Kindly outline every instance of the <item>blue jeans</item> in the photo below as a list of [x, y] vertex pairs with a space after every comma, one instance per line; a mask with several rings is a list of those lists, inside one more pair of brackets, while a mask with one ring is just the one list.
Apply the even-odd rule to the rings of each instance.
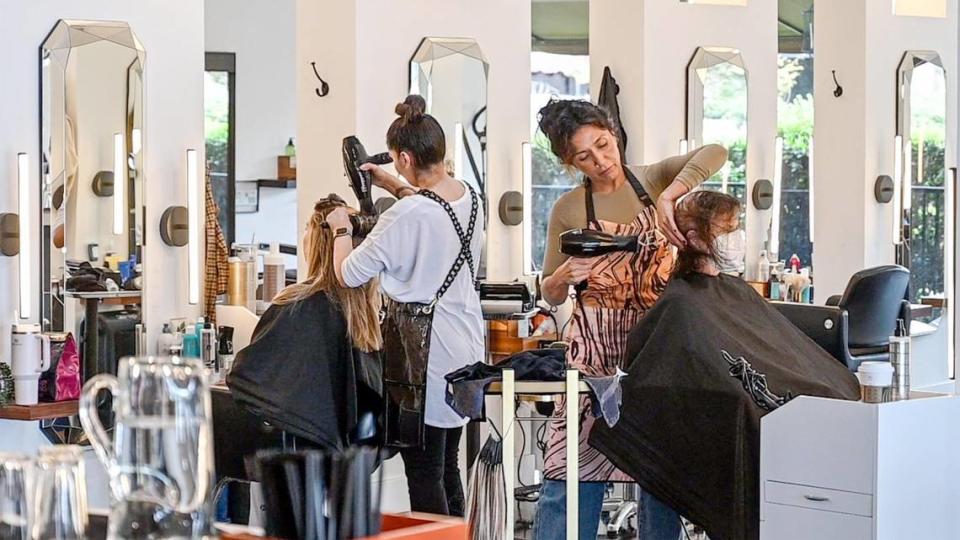
[[[566, 485], [565, 481], [545, 480], [541, 491], [534, 523], [533, 540], [564, 540], [566, 533]], [[640, 540], [677, 540], [681, 532], [680, 517], [674, 510], [651, 495], [641, 491], [639, 504], [638, 527]], [[581, 482], [579, 486], [579, 540], [594, 540], [597, 536], [606, 484], [601, 482]]]

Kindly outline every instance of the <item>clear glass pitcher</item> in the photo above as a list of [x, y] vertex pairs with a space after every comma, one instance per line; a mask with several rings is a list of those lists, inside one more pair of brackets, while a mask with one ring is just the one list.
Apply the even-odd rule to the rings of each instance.
[[[113, 500], [108, 529], [109, 538], [137, 539], [213, 537], [213, 492], [214, 477], [211, 397], [207, 371], [198, 359], [173, 357], [126, 357], [119, 362], [117, 378], [106, 374], [96, 375], [85, 384], [80, 401], [80, 419], [98, 456], [108, 471]], [[98, 414], [98, 394], [105, 390], [112, 394], [115, 427], [112, 441], [105, 430]]]

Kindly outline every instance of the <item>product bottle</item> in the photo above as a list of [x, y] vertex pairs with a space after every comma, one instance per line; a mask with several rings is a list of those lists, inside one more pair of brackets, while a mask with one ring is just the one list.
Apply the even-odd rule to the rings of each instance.
[[160, 356], [164, 356], [173, 355], [173, 349], [175, 342], [170, 323], [164, 323], [161, 336], [159, 337], [158, 344], [158, 351]]
[[757, 282], [765, 282], [769, 281], [770, 277], [770, 262], [767, 256], [766, 250], [762, 250], [759, 257], [758, 264], [758, 271]]
[[792, 272], [800, 274], [800, 270], [801, 262], [797, 254], [793, 254], [789, 260], [789, 266]]
[[895, 334], [889, 338], [890, 342], [889, 349], [890, 363], [894, 370], [893, 383], [893, 400], [905, 400], [910, 398], [910, 359], [911, 339], [907, 334], [904, 319], [898, 319]]
[[218, 339], [219, 345], [217, 364], [222, 376], [221, 379], [224, 379], [231, 369], [234, 361], [233, 336], [234, 328], [227, 326], [221, 326]]
[[200, 358], [200, 341], [194, 325], [190, 325], [186, 327], [182, 342], [182, 356], [193, 358]]
[[203, 326], [201, 330], [200, 342], [201, 348], [201, 359], [206, 366], [212, 370], [216, 370], [216, 356], [217, 352], [216, 337], [215, 331], [211, 323], [207, 322]]
[[296, 167], [296, 151], [294, 143], [294, 139], [291, 137], [285, 147], [284, 151], [284, 155], [290, 158], [289, 163], [290, 168], [295, 169]]
[[279, 242], [271, 243], [269, 254], [264, 256], [264, 268], [263, 299], [264, 303], [269, 304], [273, 299], [285, 287], [285, 274], [284, 261], [279, 249]]

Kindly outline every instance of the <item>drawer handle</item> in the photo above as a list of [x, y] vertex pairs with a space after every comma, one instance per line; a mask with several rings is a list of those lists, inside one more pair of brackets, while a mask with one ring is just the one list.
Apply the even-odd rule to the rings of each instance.
[[809, 495], [804, 495], [804, 498], [810, 501], [815, 502], [827, 502], [830, 500], [828, 497]]

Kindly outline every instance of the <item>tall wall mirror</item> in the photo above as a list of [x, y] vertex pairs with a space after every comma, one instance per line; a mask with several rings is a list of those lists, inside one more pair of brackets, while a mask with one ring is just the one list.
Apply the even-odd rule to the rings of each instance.
[[486, 179], [487, 175], [486, 148], [487, 79], [489, 66], [476, 40], [465, 38], [440, 38], [426, 37], [421, 42], [410, 61], [410, 93], [423, 96], [427, 104], [427, 112], [439, 121], [446, 135], [448, 167], [453, 171], [456, 178], [466, 181], [486, 197], [487, 193]]
[[745, 231], [745, 212], [747, 201], [747, 180], [746, 176], [748, 97], [747, 73], [741, 53], [738, 49], [715, 47], [698, 47], [687, 67], [686, 141], [691, 149], [707, 144], [720, 144], [729, 150], [729, 159], [722, 169], [704, 183], [703, 188], [730, 194], [740, 200], [744, 211], [741, 215], [741, 229]]
[[[947, 201], [945, 157], [947, 127], [946, 102], [946, 73], [939, 54], [933, 51], [906, 51], [898, 67], [897, 132], [903, 143], [902, 169], [899, 176], [902, 180], [903, 222], [901, 247], [898, 251], [898, 262], [911, 270], [911, 301], [941, 305], [945, 294], [946, 250], [948, 216], [951, 212], [951, 201]], [[936, 309], [931, 323], [938, 324], [940, 310]]]
[[[40, 54], [41, 98], [41, 210], [43, 235], [41, 304], [44, 326], [50, 331], [71, 333], [83, 342], [86, 375], [112, 369], [102, 362], [132, 353], [134, 326], [142, 320], [142, 271], [144, 259], [144, 162], [146, 153], [144, 135], [144, 48], [126, 22], [60, 20], [42, 43]], [[98, 334], [112, 340], [98, 349]], [[90, 357], [100, 358], [100, 362], [87, 362]]]
[[[427, 112], [436, 118], [443, 128], [447, 146], [447, 166], [454, 177], [467, 182], [480, 194], [484, 205], [486, 219], [489, 219], [489, 203], [487, 183], [486, 133], [487, 117], [487, 81], [489, 66], [478, 43], [473, 39], [424, 37], [409, 62], [410, 93], [423, 96], [427, 105]], [[481, 260], [481, 276], [485, 265]]]

